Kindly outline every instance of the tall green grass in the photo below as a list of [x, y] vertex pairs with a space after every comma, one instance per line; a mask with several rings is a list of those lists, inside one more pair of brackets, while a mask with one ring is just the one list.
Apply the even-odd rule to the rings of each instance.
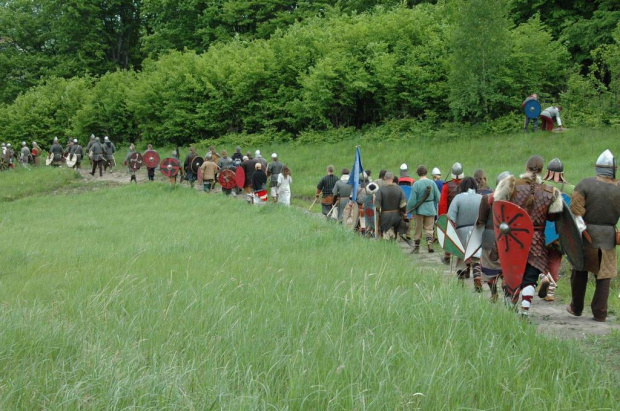
[[71, 169], [64, 167], [56, 168], [45, 166], [24, 168], [18, 165], [15, 169], [5, 171], [0, 173], [0, 203], [10, 201], [29, 196], [53, 192], [53, 191], [65, 186], [76, 183], [81, 177]]
[[[105, 189], [76, 196], [34, 197], [4, 204], [0, 225], [5, 240], [0, 243], [0, 291], [2, 330], [0, 334], [0, 409], [74, 409], [78, 408], [225, 409], [582, 409], [618, 407], [618, 373], [595, 363], [572, 341], [560, 341], [537, 334], [535, 328], [501, 307], [492, 305], [458, 286], [448, 286], [431, 271], [422, 272], [392, 244], [365, 240], [319, 218], [276, 205], [252, 207], [239, 200], [156, 184]], [[23, 223], [24, 212], [31, 216], [29, 225]]]

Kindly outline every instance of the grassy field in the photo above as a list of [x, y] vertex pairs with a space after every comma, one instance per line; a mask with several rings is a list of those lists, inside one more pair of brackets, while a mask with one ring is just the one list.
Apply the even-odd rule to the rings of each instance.
[[13, 170], [0, 173], [0, 203], [10, 201], [29, 196], [49, 193], [57, 189], [71, 185], [79, 182], [80, 176], [73, 171], [65, 167], [61, 168], [44, 167], [32, 168], [25, 168], [18, 166]]
[[[251, 207], [234, 199], [155, 183], [64, 195], [30, 197], [2, 204], [0, 225], [5, 241], [0, 242], [0, 293], [2, 328], [0, 335], [0, 409], [78, 409], [133, 408], [168, 409], [524, 409], [570, 409], [615, 408], [620, 400], [618, 390], [619, 372], [594, 360], [577, 341], [561, 341], [537, 334], [534, 327], [498, 305], [493, 305], [429, 272], [421, 272], [392, 244], [364, 240], [317, 217], [279, 206]], [[48, 171], [34, 170], [38, 182], [45, 183]]]

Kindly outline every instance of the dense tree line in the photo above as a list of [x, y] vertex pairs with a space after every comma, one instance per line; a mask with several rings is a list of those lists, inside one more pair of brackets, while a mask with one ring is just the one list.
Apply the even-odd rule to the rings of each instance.
[[[408, 117], [432, 124], [455, 120], [475, 122], [496, 119], [519, 109], [523, 97], [532, 92], [543, 94], [549, 103], [561, 100], [576, 119], [594, 124], [617, 121], [620, 64], [619, 59], [620, 28], [599, 34], [595, 44], [585, 43], [586, 58], [570, 52], [574, 44], [558, 40], [556, 21], [547, 13], [528, 13], [523, 1], [489, 2], [482, 0], [439, 2], [350, 1], [343, 4], [327, 1], [232, 1], [132, 0], [70, 2], [11, 0], [0, 6], [0, 69], [9, 75], [0, 79], [0, 89], [6, 104], [0, 106], [0, 135], [5, 138], [49, 140], [55, 136], [105, 134], [120, 140], [182, 143], [234, 133], [276, 132], [294, 136], [303, 131], [372, 124]], [[612, 2], [588, 2], [592, 24], [608, 27], [612, 24], [608, 13], [599, 14], [593, 3], [615, 15]], [[541, 3], [564, 10], [550, 1]], [[577, 16], [577, 8], [565, 10]]]

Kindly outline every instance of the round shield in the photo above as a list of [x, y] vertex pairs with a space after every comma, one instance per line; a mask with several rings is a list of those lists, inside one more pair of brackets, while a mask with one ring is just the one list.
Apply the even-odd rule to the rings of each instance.
[[52, 164], [54, 158], [54, 154], [52, 153], [50, 153], [48, 157], [47, 157], [45, 162], [48, 166]]
[[75, 154], [69, 154], [66, 160], [66, 163], [68, 167], [74, 167], [77, 161], [77, 155]]
[[232, 170], [226, 169], [222, 171], [221, 171], [218, 177], [218, 181], [223, 189], [227, 189], [228, 190], [232, 189], [237, 186], [236, 185], [236, 177], [235, 173]]
[[131, 155], [129, 159], [129, 166], [130, 170], [135, 171], [139, 170], [143, 162], [143, 158], [141, 154], [136, 152], [132, 154]]
[[191, 171], [195, 174], [198, 174], [198, 171], [201, 166], [204, 162], [203, 158], [198, 156], [195, 156], [191, 162], [190, 167]]
[[540, 103], [536, 100], [530, 100], [525, 103], [524, 108], [524, 113], [527, 117], [531, 119], [535, 119], [539, 117], [541, 112], [541, 107]]
[[236, 170], [235, 175], [235, 179], [237, 186], [239, 189], [243, 189], [245, 185], [245, 172], [243, 168], [239, 166]]
[[143, 161], [147, 168], [156, 168], [159, 163], [160, 159], [160, 158], [159, 154], [155, 151], [153, 150], [149, 150], [144, 153], [143, 157]]
[[172, 158], [167, 158], [162, 161], [160, 165], [160, 169], [161, 173], [168, 177], [175, 177], [179, 173], [180, 165], [179, 160]]

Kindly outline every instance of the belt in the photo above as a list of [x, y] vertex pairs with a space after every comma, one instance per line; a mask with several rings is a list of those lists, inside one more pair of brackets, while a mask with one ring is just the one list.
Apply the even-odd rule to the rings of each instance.
[[539, 225], [535, 226], [537, 225], [534, 226], [534, 231], [538, 231], [540, 232], [544, 231], [546, 226], [542, 225], [543, 226]]
[[475, 224], [468, 224], [464, 225], [456, 226], [456, 229], [458, 229], [466, 227], [470, 227], [474, 225]]
[[396, 213], [401, 211], [399, 210], [386, 210], [388, 211], [381, 210], [381, 213]]

